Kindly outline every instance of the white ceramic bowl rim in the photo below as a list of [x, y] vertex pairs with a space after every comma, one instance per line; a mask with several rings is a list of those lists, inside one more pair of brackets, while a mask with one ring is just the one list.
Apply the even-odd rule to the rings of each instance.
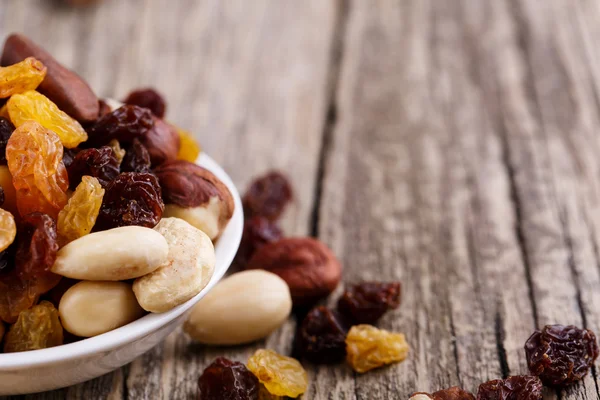
[[[68, 344], [46, 349], [14, 353], [0, 353], [0, 371], [20, 369], [32, 366], [41, 366], [76, 359], [83, 356], [100, 352], [112, 350], [118, 347], [137, 340], [153, 332], [176, 318], [192, 307], [207, 292], [220, 280], [233, 260], [240, 242], [243, 228], [243, 215], [242, 206], [238, 191], [230, 178], [220, 166], [211, 158], [203, 152], [196, 162], [214, 173], [229, 189], [234, 199], [235, 211], [222, 237], [230, 236], [226, 243], [220, 240], [217, 246], [225, 245], [225, 258], [220, 261], [208, 285], [196, 296], [185, 303], [167, 312], [158, 314], [149, 314], [129, 324], [101, 335]], [[226, 265], [219, 269], [219, 265]]]

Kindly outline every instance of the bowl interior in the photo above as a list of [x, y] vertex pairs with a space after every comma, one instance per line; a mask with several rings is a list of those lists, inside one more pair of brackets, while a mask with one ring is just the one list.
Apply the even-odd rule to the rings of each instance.
[[243, 227], [243, 215], [242, 206], [239, 194], [231, 179], [219, 165], [211, 158], [205, 154], [201, 154], [197, 161], [197, 163], [215, 174], [229, 189], [234, 199], [235, 209], [232, 219], [215, 245], [216, 264], [214, 273], [208, 285], [197, 295], [185, 303], [167, 312], [158, 314], [149, 314], [129, 324], [101, 335], [53, 348], [24, 352], [0, 354], [0, 371], [24, 368], [30, 366], [38, 366], [80, 357], [92, 353], [110, 350], [140, 338], [167, 324], [188, 310], [202, 298], [223, 276], [232, 262], [240, 243]]

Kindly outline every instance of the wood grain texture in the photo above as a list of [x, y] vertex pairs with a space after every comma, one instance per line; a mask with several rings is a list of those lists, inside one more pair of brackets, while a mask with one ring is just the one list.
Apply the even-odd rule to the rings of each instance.
[[[195, 132], [209, 154], [219, 161], [242, 189], [251, 177], [275, 166], [292, 175], [297, 200], [282, 222], [288, 234], [315, 234], [333, 248], [344, 264], [344, 281], [400, 279], [403, 283], [403, 305], [383, 318], [380, 326], [405, 333], [411, 346], [410, 358], [403, 363], [358, 376], [345, 366], [308, 366], [311, 384], [303, 399], [404, 399], [412, 392], [461, 385], [475, 393], [480, 382], [498, 377], [527, 373], [522, 345], [535, 327], [550, 323], [571, 323], [600, 332], [600, 72], [600, 3], [592, 0], [518, 0], [496, 1], [447, 0], [229, 1], [107, 0], [101, 7], [79, 10], [53, 7], [42, 1], [8, 0], [0, 3], [0, 40], [13, 30], [25, 32], [86, 78], [100, 95], [121, 98], [133, 87], [155, 85], [169, 100], [168, 118]], [[125, 368], [91, 382], [50, 393], [22, 397], [30, 399], [179, 399], [192, 397], [198, 375], [217, 355], [243, 361], [259, 346], [289, 353], [296, 324], [293, 318], [271, 337], [257, 345], [232, 348], [209, 348], [193, 344], [179, 331], [169, 337], [164, 343]], [[595, 370], [580, 383], [562, 392], [546, 390], [546, 399], [597, 399], [600, 395]], [[341, 287], [327, 303], [334, 304]]]

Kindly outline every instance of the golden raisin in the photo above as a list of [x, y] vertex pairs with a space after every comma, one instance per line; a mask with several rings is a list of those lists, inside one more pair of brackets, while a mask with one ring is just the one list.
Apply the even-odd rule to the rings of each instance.
[[5, 104], [1, 107], [0, 108], [0, 117], [7, 118], [5, 119], [10, 119], [10, 116], [9, 116], [7, 104]]
[[381, 366], [395, 362], [402, 362], [407, 356], [409, 347], [403, 334], [389, 332], [370, 325], [356, 325], [350, 329], [346, 338], [347, 361], [355, 371], [362, 373]]
[[17, 128], [28, 121], [36, 121], [46, 128], [56, 133], [59, 137], [65, 148], [74, 148], [88, 139], [87, 133], [79, 123], [57, 107], [54, 103], [45, 96], [35, 91], [29, 91], [22, 94], [13, 95], [7, 103], [10, 119]]
[[83, 176], [82, 181], [77, 187], [75, 191], [65, 207], [59, 212], [57, 225], [59, 237], [60, 237], [63, 245], [87, 234], [91, 231], [96, 221], [102, 202], [105, 191], [101, 186], [97, 178], [87, 176]]
[[258, 349], [248, 361], [248, 369], [257, 376], [259, 380], [271, 394], [278, 396], [286, 396], [295, 398], [305, 392], [308, 386], [308, 377], [306, 372], [300, 363], [295, 359], [281, 355], [271, 350], [263, 349]]
[[47, 214], [56, 219], [60, 210], [66, 205], [67, 201], [68, 178], [66, 169], [62, 161], [63, 153], [63, 147], [58, 136], [53, 132], [45, 128], [35, 121], [28, 121], [14, 131], [7, 144], [6, 153], [8, 167], [13, 178], [13, 184], [16, 190], [16, 197], [18, 209], [21, 216], [37, 211]]
[[32, 57], [29, 57], [24, 60], [15, 64], [5, 67], [0, 68], [0, 98], [5, 98], [17, 94], [36, 89], [46, 76], [47, 68], [38, 60]]
[[41, 303], [31, 308], [21, 312], [15, 324], [11, 326], [5, 336], [4, 349], [5, 353], [42, 349], [57, 346], [63, 344], [63, 329], [59, 320], [59, 316], [58, 311], [53, 304], [47, 301], [42, 301]]
[[126, 150], [121, 148], [119, 141], [116, 139], [112, 139], [108, 144], [108, 146], [112, 148], [114, 154], [116, 159], [117, 159], [118, 165], [120, 165], [126, 153]]
[[180, 145], [177, 157], [177, 159], [184, 160], [191, 162], [195, 162], [201, 151], [201, 148], [189, 132], [186, 131], [177, 127], [176, 129], [180, 139]]
[[4, 209], [0, 209], [0, 252], [6, 250], [13, 242], [16, 236], [16, 225], [15, 220], [12, 214]]
[[13, 180], [7, 165], [0, 165], [0, 185], [4, 192], [4, 197], [5, 199], [2, 208], [10, 212], [17, 221], [19, 216], [17, 207], [16, 196], [16, 191], [13, 185]]

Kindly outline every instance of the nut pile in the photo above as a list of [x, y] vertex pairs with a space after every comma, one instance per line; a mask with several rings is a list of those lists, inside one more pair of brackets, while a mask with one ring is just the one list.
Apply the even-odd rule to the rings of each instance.
[[209, 171], [195, 164], [201, 149], [188, 134], [163, 120], [166, 106], [161, 96], [152, 89], [137, 90], [128, 95], [122, 106], [114, 109], [95, 95], [85, 81], [56, 61], [50, 54], [22, 35], [14, 34], [7, 38], [1, 58], [0, 82], [0, 339], [4, 352], [24, 351], [57, 346], [69, 341], [101, 334], [129, 323], [149, 312], [161, 313], [180, 305], [199, 293], [211, 279], [215, 264], [213, 241], [218, 238], [233, 214], [233, 198], [225, 185]]

